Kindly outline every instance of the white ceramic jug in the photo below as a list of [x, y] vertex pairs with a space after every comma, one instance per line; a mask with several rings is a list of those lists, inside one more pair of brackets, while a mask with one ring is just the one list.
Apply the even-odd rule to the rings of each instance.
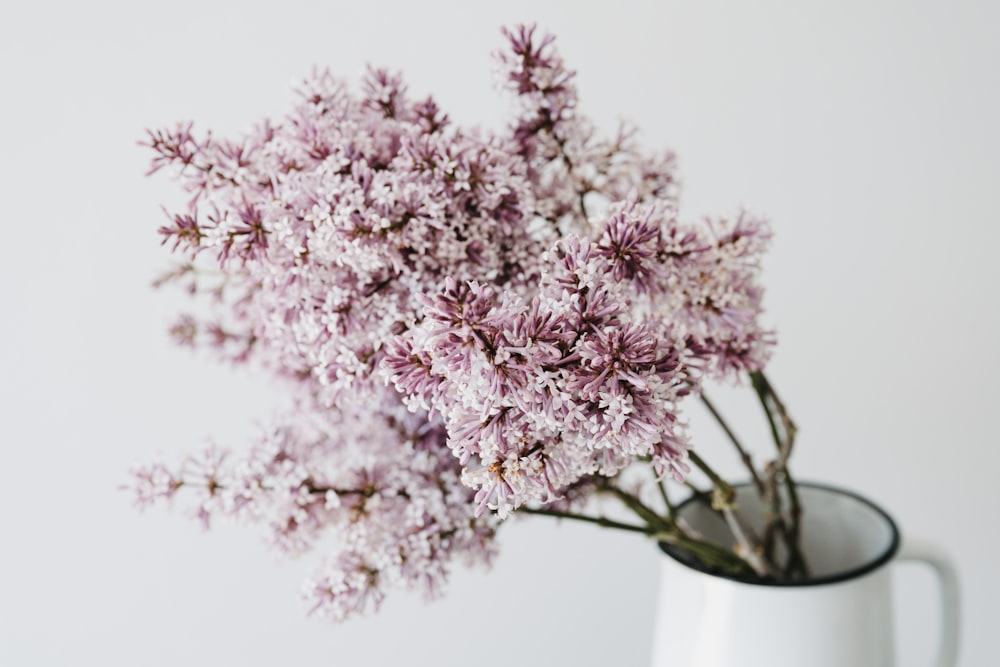
[[[790, 584], [750, 583], [709, 572], [664, 545], [659, 612], [654, 634], [653, 667], [895, 667], [890, 565], [904, 559], [924, 562], [934, 569], [941, 585], [942, 620], [941, 645], [935, 666], [954, 667], [957, 654], [958, 620], [958, 584], [955, 570], [944, 551], [925, 541], [903, 540], [891, 518], [874, 504], [852, 493], [820, 485], [799, 483], [799, 496], [804, 510], [800, 543], [810, 570], [810, 578]], [[728, 546], [731, 541], [724, 522], [702, 502], [687, 501], [677, 512], [707, 539]], [[739, 488], [740, 511], [753, 523], [761, 523], [760, 513], [754, 509], [753, 494]]]

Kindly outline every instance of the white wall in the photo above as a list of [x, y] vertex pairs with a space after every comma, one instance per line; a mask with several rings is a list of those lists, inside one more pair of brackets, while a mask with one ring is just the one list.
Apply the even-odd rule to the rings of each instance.
[[[209, 436], [237, 445], [272, 403], [266, 384], [172, 348], [162, 330], [183, 299], [147, 286], [168, 260], [158, 245], [159, 203], [177, 199], [166, 179], [143, 179], [147, 155], [133, 144], [145, 128], [193, 117], [203, 126], [236, 133], [290, 102], [290, 84], [318, 63], [354, 77], [368, 60], [405, 69], [413, 91], [433, 92], [459, 122], [499, 123], [503, 106], [491, 90], [489, 52], [500, 44], [499, 25], [533, 19], [557, 33], [566, 59], [579, 70], [583, 107], [607, 127], [622, 115], [640, 124], [650, 145], [672, 145], [680, 154], [686, 186], [683, 209], [692, 216], [749, 204], [770, 214], [779, 235], [767, 263], [768, 309], [782, 340], [771, 371], [803, 429], [794, 468], [804, 477], [851, 486], [885, 504], [909, 531], [935, 536], [955, 554], [965, 585], [962, 665], [991, 665], [997, 644], [991, 620], [1000, 590], [995, 568], [998, 370], [998, 179], [1000, 172], [998, 4], [985, 2], [522, 2], [163, 2], [155, 4], [93, 0], [0, 8], [0, 203], [0, 447], [0, 665], [273, 665], [278, 664], [643, 665], [648, 657], [658, 560], [652, 547], [634, 538], [529, 520], [505, 529], [501, 556], [491, 574], [459, 572], [446, 599], [430, 606], [397, 596], [378, 617], [335, 627], [304, 618], [295, 596], [308, 563], [276, 563], [252, 531], [233, 526], [204, 534], [178, 511], [136, 515], [117, 488], [131, 462], [196, 448]], [[925, 665], [934, 642], [930, 576], [910, 568], [900, 574], [902, 664]], [[736, 419], [760, 425], [749, 406], [726, 394]], [[708, 450], [720, 444], [714, 430], [697, 429]]]

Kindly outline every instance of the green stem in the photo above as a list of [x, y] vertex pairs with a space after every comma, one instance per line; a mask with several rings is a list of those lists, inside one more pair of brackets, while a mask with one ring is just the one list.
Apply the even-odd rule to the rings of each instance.
[[782, 439], [780, 435], [770, 406], [768, 402], [768, 394], [766, 386], [762, 373], [756, 371], [750, 373], [751, 383], [760, 401], [768, 422], [776, 448], [780, 451], [782, 447]]
[[682, 482], [692, 493], [692, 494], [696, 499], [707, 502], [708, 501], [707, 496], [711, 496], [711, 492], [703, 489], [698, 488], [695, 484], [686, 479]]
[[[797, 430], [784, 405], [778, 397], [771, 384], [762, 371], [755, 371], [750, 373], [751, 381], [765, 411], [779, 454], [774, 471], [770, 476], [781, 475], [783, 479], [788, 492], [793, 521], [797, 521], [797, 517], [801, 514], [801, 508], [795, 486], [788, 471], [787, 464], [794, 442]], [[777, 425], [775, 421], [775, 412], [781, 422], [784, 438], [779, 434]]]
[[688, 455], [691, 462], [709, 478], [712, 483], [715, 490], [713, 506], [718, 503], [720, 507], [730, 505], [734, 499], [735, 494], [731, 486], [717, 473], [694, 451], [689, 451]]
[[707, 566], [733, 573], [749, 573], [754, 570], [745, 560], [735, 553], [723, 547], [693, 538], [680, 529], [672, 520], [661, 516], [635, 496], [613, 485], [599, 486], [599, 490], [612, 494], [648, 524], [644, 527], [620, 522], [606, 518], [538, 508], [522, 507], [516, 511], [535, 515], [548, 516], [585, 522], [611, 528], [619, 528], [624, 530], [646, 534], [658, 541], [678, 547], [691, 555]]
[[[791, 418], [785, 406], [778, 396], [772, 385], [762, 371], [755, 371], [750, 373], [751, 380], [757, 392], [772, 423], [772, 432], [775, 436], [781, 458], [781, 468], [790, 455], [797, 431], [797, 427]], [[780, 420], [784, 438], [778, 436], [773, 420], [775, 413]]]
[[696, 539], [688, 535], [673, 521], [660, 516], [635, 496], [613, 485], [602, 487], [617, 497], [630, 509], [635, 512], [652, 526], [659, 526], [660, 530], [656, 531], [653, 536], [658, 540], [678, 547], [691, 554], [706, 565], [732, 572], [749, 572], [755, 570], [746, 560], [730, 550], [711, 543]]
[[633, 532], [638, 532], [649, 535], [653, 535], [655, 531], [648, 527], [639, 526], [616, 521], [603, 517], [598, 517], [546, 509], [526, 507], [521, 507], [516, 511], [534, 515], [545, 516], [591, 523], [604, 527], [620, 529]]
[[656, 478], [657, 488], [666, 508], [668, 518], [673, 522], [675, 518], [675, 507], [670, 499], [663, 479], [658, 478], [652, 468], [650, 468]]
[[676, 525], [670, 520], [661, 516], [654, 510], [645, 505], [639, 498], [631, 494], [616, 486], [610, 484], [599, 488], [614, 495], [620, 500], [630, 509], [642, 518], [650, 527], [671, 532], [676, 531]]
[[712, 502], [712, 508], [720, 512], [725, 520], [730, 530], [743, 552], [742, 559], [751, 565], [754, 571], [761, 575], [770, 575], [776, 572], [774, 565], [763, 558], [763, 550], [756, 537], [735, 509], [735, 492], [729, 484], [724, 480], [695, 452], [688, 451], [689, 458], [712, 482], [715, 489]]
[[703, 391], [700, 396], [703, 403], [716, 420], [728, 437], [736, 449], [742, 461], [749, 472], [755, 486], [759, 492], [763, 491], [763, 484], [752, 462], [750, 455], [742, 445], [731, 428]]
[[753, 570], [748, 563], [731, 551], [721, 546], [691, 538], [682, 533], [659, 533], [653, 536], [660, 541], [680, 549], [693, 556], [706, 566], [734, 574], [752, 574]]
[[[809, 569], [800, 548], [800, 521], [802, 510], [796, 484], [788, 469], [788, 462], [797, 432], [797, 427], [768, 379], [761, 370], [749, 373], [752, 384], [764, 410], [778, 451], [778, 457], [768, 474], [767, 484], [772, 498], [772, 513], [779, 515], [775, 520], [781, 523], [780, 527], [789, 550], [789, 560], [785, 573], [791, 575], [797, 569], [807, 576]], [[776, 479], [779, 475], [788, 495], [790, 519], [788, 526], [780, 516], [781, 501], [777, 491]], [[776, 416], [780, 420], [782, 435], [779, 431]]]

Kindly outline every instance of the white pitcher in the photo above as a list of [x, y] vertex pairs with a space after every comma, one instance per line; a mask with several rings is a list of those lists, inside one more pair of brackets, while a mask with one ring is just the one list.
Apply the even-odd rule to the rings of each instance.
[[[654, 631], [653, 667], [895, 667], [890, 567], [892, 562], [909, 559], [923, 562], [934, 568], [940, 582], [943, 626], [936, 667], [955, 667], [958, 632], [958, 584], [955, 570], [945, 552], [927, 541], [901, 540], [897, 527], [886, 513], [866, 499], [842, 490], [814, 484], [798, 484], [803, 509], [801, 546], [810, 570], [810, 578], [790, 583], [751, 583], [708, 571], [664, 545], [658, 618]], [[732, 542], [724, 522], [703, 503], [690, 500], [678, 507], [678, 514], [708, 540], [728, 546]], [[747, 487], [738, 488], [740, 511], [752, 524], [760, 525], [762, 518]]]

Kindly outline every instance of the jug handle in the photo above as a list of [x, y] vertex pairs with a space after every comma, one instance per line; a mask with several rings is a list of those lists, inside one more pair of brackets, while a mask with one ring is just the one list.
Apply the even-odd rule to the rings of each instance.
[[908, 536], [904, 539], [897, 560], [920, 562], [929, 565], [936, 573], [941, 592], [941, 617], [942, 623], [940, 639], [940, 646], [935, 667], [953, 667], [957, 664], [960, 604], [959, 599], [959, 587], [957, 571], [950, 557], [944, 549], [937, 544], [925, 538]]

